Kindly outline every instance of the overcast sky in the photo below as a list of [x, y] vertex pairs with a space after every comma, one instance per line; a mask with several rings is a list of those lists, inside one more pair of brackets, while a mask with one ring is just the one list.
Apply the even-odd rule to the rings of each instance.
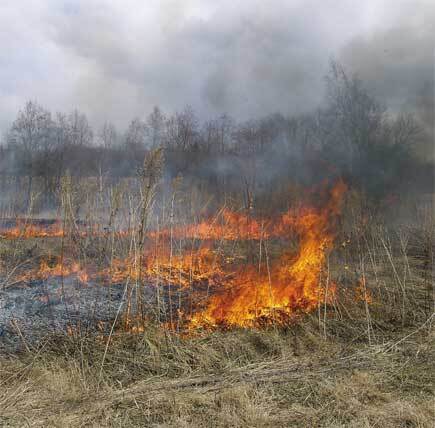
[[291, 113], [306, 111], [316, 106], [322, 100], [325, 76], [330, 58], [339, 59], [349, 70], [357, 72], [371, 90], [395, 109], [416, 106], [429, 117], [426, 107], [433, 104], [435, 9], [434, 0], [300, 0], [26, 0], [0, 0], [0, 130], [4, 130], [28, 98], [35, 100], [51, 110], [71, 111], [74, 107], [85, 112], [97, 127], [108, 120], [123, 128], [133, 116], [145, 117], [156, 103], [166, 112], [172, 112], [189, 103], [203, 119], [226, 112], [240, 119], [276, 112]]

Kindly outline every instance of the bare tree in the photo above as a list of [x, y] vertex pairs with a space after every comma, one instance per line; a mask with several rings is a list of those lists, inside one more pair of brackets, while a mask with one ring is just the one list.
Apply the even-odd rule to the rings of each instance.
[[415, 118], [412, 114], [400, 114], [393, 122], [390, 128], [392, 140], [392, 144], [399, 145], [408, 147], [418, 142], [421, 137], [422, 137], [423, 131], [421, 127]]
[[208, 121], [204, 125], [202, 133], [203, 144], [207, 152], [217, 152], [222, 154], [225, 153], [232, 143], [232, 136], [235, 126], [234, 120], [229, 116], [224, 114], [217, 119]]
[[91, 127], [85, 114], [81, 113], [75, 109], [68, 117], [68, 143], [73, 146], [83, 146], [90, 145], [93, 140], [93, 132]]
[[355, 164], [361, 162], [364, 155], [379, 139], [382, 133], [384, 124], [386, 120], [386, 110], [380, 103], [367, 92], [362, 83], [356, 76], [349, 77], [343, 67], [336, 62], [332, 61], [329, 75], [326, 77], [327, 85], [328, 105], [324, 115], [323, 123], [332, 144], [340, 145], [347, 154], [350, 170], [354, 170]]
[[118, 141], [118, 134], [116, 129], [114, 125], [108, 122], [105, 122], [101, 129], [99, 133], [99, 141], [102, 147], [106, 149], [111, 149], [115, 147], [117, 145]]
[[38, 153], [43, 150], [48, 152], [51, 141], [51, 136], [53, 125], [50, 112], [46, 110], [35, 102], [28, 101], [23, 110], [19, 111], [17, 119], [13, 123], [9, 137], [11, 144], [15, 145], [19, 160], [20, 166], [18, 173], [24, 173], [28, 180], [26, 203], [28, 209], [31, 199], [33, 179], [36, 172], [36, 161]]
[[148, 131], [150, 143], [151, 148], [154, 149], [161, 146], [163, 142], [165, 130], [165, 125], [166, 119], [164, 115], [158, 106], [155, 106], [152, 112], [148, 117], [147, 122]]
[[166, 145], [174, 149], [185, 151], [194, 145], [197, 141], [199, 130], [198, 120], [193, 110], [189, 105], [181, 112], [177, 113], [167, 121], [167, 140]]
[[145, 123], [138, 118], [134, 118], [130, 123], [126, 132], [125, 137], [125, 144], [128, 150], [134, 152], [139, 150], [143, 150], [146, 146], [147, 127]]

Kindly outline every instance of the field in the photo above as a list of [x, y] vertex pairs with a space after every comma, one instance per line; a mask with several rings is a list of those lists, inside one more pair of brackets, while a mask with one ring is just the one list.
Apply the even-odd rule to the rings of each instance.
[[[275, 217], [255, 216], [228, 206], [199, 218], [187, 218], [184, 195], [179, 189], [160, 203], [152, 187], [135, 198], [113, 186], [104, 198], [89, 181], [73, 189], [70, 182], [63, 183], [60, 209], [45, 219], [28, 213], [26, 217], [4, 212], [0, 236], [2, 299], [0, 420], [3, 426], [233, 426], [430, 427], [434, 419], [434, 344], [433, 232], [431, 210], [420, 203], [413, 222], [384, 224], [379, 217], [363, 215], [360, 196], [341, 183], [315, 189], [310, 199], [300, 197], [296, 206]], [[196, 208], [189, 212], [207, 212]]]
[[0, 81], [0, 427], [141, 427], [232, 428], [236, 427], [435, 428], [435, 124], [433, 46], [434, 0], [345, 2], [337, 9], [332, 2], [262, 1], [63, 1], [2, 2], [0, 8], [1, 39], [9, 60], [1, 62]]
[[317, 319], [308, 318], [297, 326], [285, 331], [235, 331], [211, 334], [186, 340], [150, 329], [140, 336], [121, 339], [112, 345], [106, 355], [103, 345], [85, 339], [75, 340], [64, 337], [45, 343], [43, 347], [2, 361], [1, 420], [3, 426], [113, 426], [117, 427], [142, 426], [216, 426], [224, 427], [245, 426], [276, 426], [431, 427], [434, 416], [433, 336], [427, 324], [420, 329], [387, 325], [370, 345], [364, 335], [364, 328], [357, 323], [329, 322], [326, 339], [318, 333]]

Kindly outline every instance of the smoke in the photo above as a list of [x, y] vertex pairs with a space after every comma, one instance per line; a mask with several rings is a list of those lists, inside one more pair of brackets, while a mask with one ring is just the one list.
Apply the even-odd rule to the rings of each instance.
[[394, 112], [409, 112], [415, 114], [425, 130], [429, 150], [433, 155], [434, 127], [434, 65], [435, 43], [434, 35], [435, 27], [435, 3], [421, 0], [416, 2], [397, 2], [394, 14], [387, 21], [385, 27], [369, 33], [358, 35], [345, 46], [340, 53], [340, 60], [347, 68], [357, 74], [365, 83], [373, 94], [381, 101], [385, 100], [389, 108]]
[[[219, 6], [208, 7], [206, 2], [177, 2], [178, 7], [173, 8], [175, 2], [149, 2], [145, 8], [138, 2], [131, 1], [122, 10], [115, 4], [108, 8], [102, 8], [97, 3], [77, 2], [75, 12], [67, 16], [60, 12], [53, 20], [53, 38], [59, 46], [82, 62], [81, 76], [75, 82], [73, 98], [94, 111], [106, 111], [108, 106], [123, 105], [119, 109], [115, 106], [116, 115], [129, 116], [149, 111], [153, 104], [159, 104], [166, 110], [180, 109], [184, 104], [190, 104], [204, 116], [227, 112], [239, 118], [245, 118], [279, 110], [288, 113], [309, 109], [320, 101], [322, 89], [322, 76], [327, 66], [327, 59], [337, 46], [336, 36], [328, 33], [328, 28], [320, 11], [316, 11], [316, 2], [296, 2], [290, 7], [286, 1], [277, 1], [274, 8], [263, 2], [243, 2], [236, 7], [228, 1], [219, 2]], [[351, 15], [349, 6], [343, 13]]]
[[429, 0], [412, 1], [372, 0], [357, 6], [351, 1], [285, 0], [259, 1], [163, 0], [128, 0], [124, 1], [76, 0], [23, 1], [18, 4], [10, 0], [5, 0], [0, 11], [0, 23], [6, 35], [0, 41], [2, 50], [10, 53], [0, 69], [0, 128], [10, 123], [26, 99], [35, 99], [51, 110], [67, 111], [76, 107], [88, 114], [92, 123], [98, 126], [108, 119], [123, 128], [135, 116], [145, 116], [156, 103], [170, 113], [190, 103], [203, 119], [226, 112], [241, 120], [280, 111], [285, 114], [306, 112], [317, 106], [323, 98], [325, 76], [331, 56], [338, 58], [368, 81], [373, 93], [399, 111], [405, 103], [429, 119], [432, 115], [426, 111], [433, 105], [423, 84], [433, 85], [433, 24], [435, 20], [435, 4]]

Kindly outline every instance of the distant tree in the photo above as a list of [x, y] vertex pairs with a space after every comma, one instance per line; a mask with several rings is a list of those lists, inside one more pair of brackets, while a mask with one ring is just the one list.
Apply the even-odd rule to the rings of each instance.
[[54, 122], [54, 129], [52, 137], [54, 141], [53, 146], [55, 162], [54, 182], [57, 189], [59, 188], [61, 182], [61, 178], [65, 171], [67, 155], [68, 144], [69, 138], [69, 126], [67, 117], [65, 114], [58, 112], [56, 115]]
[[126, 132], [125, 137], [125, 145], [128, 150], [132, 152], [140, 151], [145, 149], [146, 145], [147, 137], [148, 130], [146, 124], [138, 118], [134, 118], [130, 123]]
[[223, 154], [228, 150], [232, 142], [232, 134], [235, 127], [235, 123], [233, 119], [226, 115], [221, 115], [218, 119], [210, 120], [204, 123], [202, 130], [202, 145], [205, 151]]
[[155, 106], [152, 112], [147, 119], [147, 125], [150, 147], [153, 149], [160, 147], [163, 143], [164, 139], [165, 127], [166, 118], [158, 106]]
[[192, 147], [197, 142], [197, 138], [199, 133], [199, 123], [194, 111], [191, 106], [186, 106], [183, 111], [177, 113], [166, 121], [167, 132], [166, 146], [170, 148], [182, 151], [185, 151]]
[[287, 119], [284, 134], [286, 138], [287, 148], [291, 155], [297, 158], [300, 158], [310, 156], [315, 148], [316, 150], [325, 142], [324, 137], [328, 135], [327, 129], [322, 129], [322, 134], [319, 134], [319, 122], [318, 114], [314, 113], [315, 114], [304, 114], [293, 117]]
[[15, 146], [18, 170], [17, 174], [24, 174], [28, 179], [26, 203], [28, 209], [31, 199], [33, 178], [37, 173], [37, 159], [41, 152], [48, 153], [52, 142], [53, 123], [50, 112], [46, 110], [34, 101], [28, 101], [23, 109], [19, 111], [18, 115], [13, 124], [8, 137], [11, 145]]
[[320, 156], [325, 163], [324, 168], [334, 169], [340, 173], [350, 177], [361, 177], [361, 169], [367, 168], [367, 159], [374, 146], [381, 141], [386, 116], [385, 111], [380, 105], [367, 91], [360, 80], [355, 76], [349, 76], [345, 70], [339, 63], [331, 61], [329, 73], [326, 77], [326, 105], [318, 112], [314, 125], [314, 138], [320, 142], [321, 152]]
[[409, 148], [413, 145], [417, 143], [423, 135], [423, 131], [421, 126], [412, 114], [400, 114], [392, 123], [390, 127], [390, 134], [393, 145], [398, 145], [405, 146]]
[[240, 153], [254, 154], [259, 152], [260, 142], [259, 144], [258, 124], [255, 120], [250, 120], [243, 123], [239, 124], [234, 132], [234, 136], [236, 143], [237, 151]]
[[138, 118], [134, 118], [130, 123], [125, 134], [123, 143], [128, 164], [131, 171], [130, 174], [140, 168], [141, 163], [145, 154], [147, 145], [147, 141], [148, 129], [146, 124]]
[[99, 140], [98, 140], [101, 146], [106, 149], [111, 149], [115, 147], [117, 145], [118, 141], [118, 134], [116, 129], [114, 125], [108, 122], [105, 122], [100, 131], [98, 137], [99, 135]]
[[320, 138], [324, 141], [323, 152], [324, 158], [336, 166], [361, 186], [370, 194], [380, 198], [411, 181], [413, 158], [409, 147], [418, 139], [419, 128], [411, 116], [400, 115], [393, 120], [386, 110], [364, 87], [363, 82], [355, 76], [349, 77], [341, 65], [332, 61], [330, 73], [327, 78], [327, 107], [321, 113], [319, 123]]
[[88, 146], [92, 144], [93, 140], [93, 132], [91, 127], [85, 114], [81, 113], [75, 109], [67, 118], [68, 128], [68, 142], [70, 145], [79, 147], [84, 146]]
[[112, 166], [111, 164], [111, 160], [116, 151], [118, 147], [118, 134], [116, 129], [114, 125], [106, 121], [101, 128], [98, 134], [97, 145], [96, 151], [97, 157], [96, 162], [98, 175], [100, 180], [100, 190], [102, 190], [103, 184], [103, 176], [108, 175]]

